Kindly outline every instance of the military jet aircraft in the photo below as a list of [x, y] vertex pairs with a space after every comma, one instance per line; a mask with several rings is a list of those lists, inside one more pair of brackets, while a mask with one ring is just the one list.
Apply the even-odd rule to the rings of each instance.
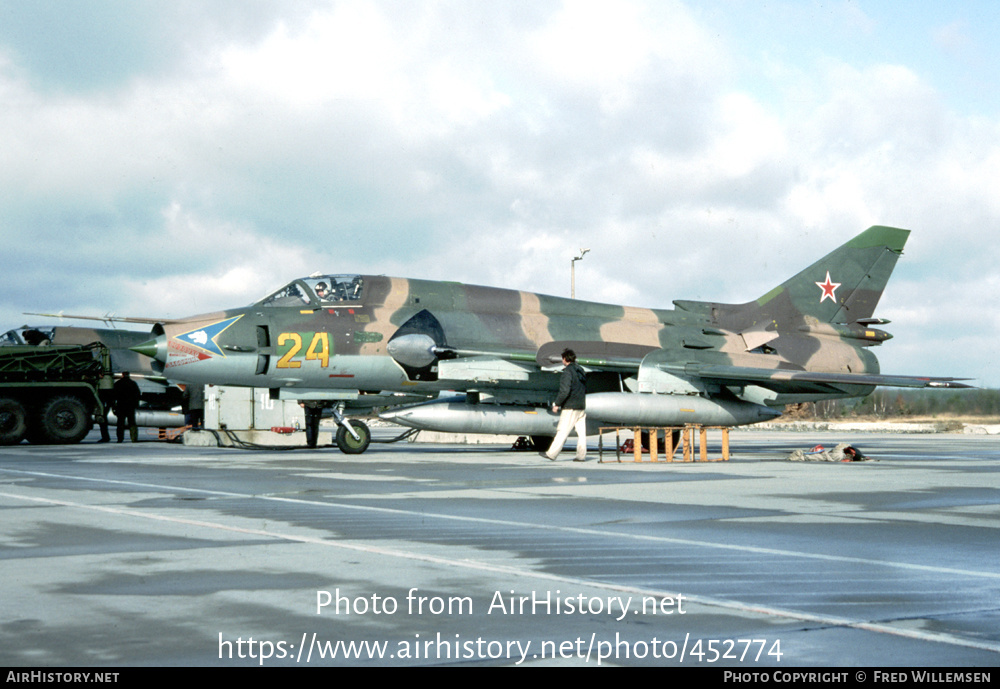
[[[555, 434], [558, 416], [547, 409], [558, 387], [560, 352], [571, 347], [588, 373], [587, 415], [591, 426], [743, 425], [773, 419], [787, 403], [865, 396], [877, 386], [918, 387], [970, 387], [957, 379], [882, 375], [870, 348], [890, 338], [873, 313], [910, 231], [875, 225], [756, 300], [741, 305], [678, 300], [663, 310], [594, 303], [507, 289], [369, 275], [321, 274], [295, 280], [251, 306], [156, 323], [151, 340], [133, 348], [155, 359], [155, 366], [171, 379], [184, 382], [270, 388], [272, 397], [308, 400], [333, 408], [339, 449], [348, 453], [362, 453], [371, 441], [367, 425], [344, 415], [359, 407], [395, 406], [381, 416], [414, 428], [471, 433], [504, 433], [530, 436], [541, 445]], [[438, 397], [445, 390], [461, 396]], [[405, 400], [427, 401], [399, 406]]]

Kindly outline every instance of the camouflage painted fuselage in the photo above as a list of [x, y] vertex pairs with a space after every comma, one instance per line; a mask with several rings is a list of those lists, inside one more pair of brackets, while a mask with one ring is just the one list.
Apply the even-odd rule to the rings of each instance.
[[[588, 373], [588, 394], [613, 393], [698, 398], [745, 411], [751, 407], [866, 394], [875, 385], [951, 385], [950, 380], [879, 375], [878, 362], [868, 349], [891, 336], [874, 328], [872, 315], [909, 231], [874, 226], [755, 301], [737, 305], [675, 300], [675, 309], [660, 310], [587, 302], [507, 289], [369, 275], [325, 275], [299, 279], [249, 307], [167, 322], [153, 329], [160, 336], [140, 350], [156, 358], [169, 378], [181, 381], [271, 388], [281, 397], [374, 404], [392, 394], [433, 395], [444, 389], [467, 393], [469, 401], [534, 408], [549, 402], [558, 386], [559, 353], [571, 347]], [[619, 411], [641, 406], [607, 394], [601, 399]], [[759, 421], [767, 415], [737, 414], [731, 423]]]

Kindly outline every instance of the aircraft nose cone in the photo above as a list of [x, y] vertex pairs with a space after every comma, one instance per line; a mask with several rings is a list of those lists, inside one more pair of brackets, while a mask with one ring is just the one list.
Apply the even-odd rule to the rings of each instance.
[[166, 340], [165, 336], [160, 336], [129, 348], [130, 350], [164, 363], [166, 360]]

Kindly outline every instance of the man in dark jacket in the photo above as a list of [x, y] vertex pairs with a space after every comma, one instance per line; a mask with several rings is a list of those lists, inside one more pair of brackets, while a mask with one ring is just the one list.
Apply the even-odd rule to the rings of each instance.
[[587, 444], [586, 433], [585, 397], [586, 393], [586, 373], [576, 362], [576, 356], [573, 350], [567, 349], [562, 352], [562, 359], [565, 367], [561, 375], [559, 392], [551, 410], [560, 415], [557, 433], [548, 451], [541, 454], [554, 462], [570, 434], [570, 430], [575, 429], [578, 437], [575, 461], [586, 461]]
[[132, 380], [128, 371], [123, 371], [121, 377], [114, 385], [114, 412], [117, 418], [117, 443], [123, 443], [125, 426], [129, 428], [131, 441], [134, 443], [138, 441], [138, 430], [135, 413], [140, 401], [140, 391], [138, 385]]

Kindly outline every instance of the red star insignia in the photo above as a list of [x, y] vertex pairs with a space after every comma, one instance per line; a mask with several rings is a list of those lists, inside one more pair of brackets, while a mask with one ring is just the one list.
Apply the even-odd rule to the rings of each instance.
[[829, 272], [827, 270], [825, 282], [817, 282], [815, 283], [822, 291], [820, 302], [821, 303], [828, 298], [836, 303], [835, 291], [842, 283], [832, 283]]

